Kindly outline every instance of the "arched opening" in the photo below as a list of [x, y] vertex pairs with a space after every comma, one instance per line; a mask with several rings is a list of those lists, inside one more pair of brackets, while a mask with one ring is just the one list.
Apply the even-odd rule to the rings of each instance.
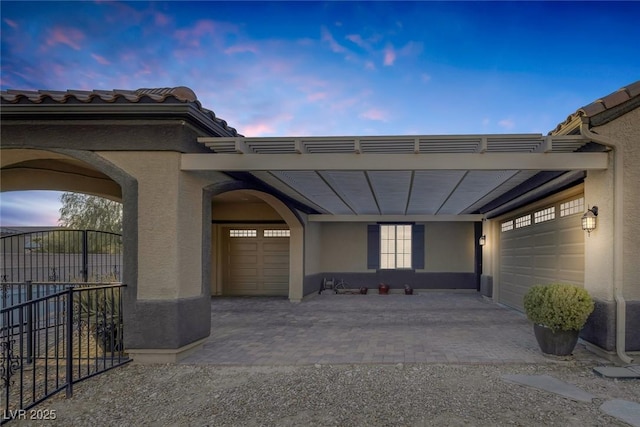
[[292, 301], [302, 300], [303, 266], [303, 227], [301, 222], [290, 208], [278, 198], [265, 192], [246, 188], [214, 192], [211, 201], [212, 222], [211, 231], [211, 294], [227, 296], [237, 295], [258, 296], [286, 296]]

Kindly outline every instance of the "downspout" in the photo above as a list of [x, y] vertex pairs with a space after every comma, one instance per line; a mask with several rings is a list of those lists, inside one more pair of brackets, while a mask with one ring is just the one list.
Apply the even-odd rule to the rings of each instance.
[[616, 352], [621, 361], [626, 364], [630, 364], [634, 361], [625, 353], [626, 349], [626, 302], [623, 296], [623, 192], [623, 154], [622, 149], [617, 147], [615, 142], [607, 137], [594, 133], [589, 130], [589, 119], [583, 116], [580, 128], [581, 135], [595, 142], [612, 149], [614, 154], [614, 174], [613, 178], [614, 192], [614, 217], [613, 221], [614, 233], [613, 261], [614, 269], [613, 273], [614, 295], [616, 306]]

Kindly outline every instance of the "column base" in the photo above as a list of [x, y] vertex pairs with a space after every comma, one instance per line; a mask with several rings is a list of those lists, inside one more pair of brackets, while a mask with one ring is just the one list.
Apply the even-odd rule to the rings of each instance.
[[165, 364], [176, 363], [193, 353], [201, 349], [206, 339], [206, 338], [194, 342], [177, 349], [128, 349], [127, 352], [133, 363], [140, 364]]

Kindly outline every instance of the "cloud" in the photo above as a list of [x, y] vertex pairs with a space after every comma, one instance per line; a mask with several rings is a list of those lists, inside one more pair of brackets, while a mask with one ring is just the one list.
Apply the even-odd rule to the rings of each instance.
[[373, 61], [366, 61], [365, 64], [365, 69], [370, 70], [374, 70], [376, 69], [375, 65]]
[[105, 58], [104, 57], [94, 53], [91, 54], [91, 55], [96, 61], [102, 65], [109, 65], [112, 63], [109, 61]]
[[323, 26], [322, 28], [321, 26], [322, 41], [327, 42], [331, 50], [336, 53], [342, 53], [347, 52], [347, 49], [338, 43], [334, 38], [327, 28]]
[[169, 16], [160, 12], [156, 12], [154, 15], [154, 19], [155, 25], [160, 26], [165, 26], [169, 24], [171, 20]]
[[18, 28], [18, 24], [15, 21], [8, 19], [5, 18], [4, 21], [6, 24], [15, 29]]
[[81, 50], [80, 42], [84, 40], [85, 36], [83, 32], [77, 29], [73, 28], [58, 27], [54, 27], [49, 33], [48, 37], [45, 43], [48, 46], [54, 46], [58, 44], [66, 45], [70, 47], [75, 50]]
[[385, 48], [384, 53], [384, 60], [383, 62], [384, 66], [392, 66], [394, 63], [396, 59], [396, 54], [394, 49], [393, 46], [389, 45]]
[[386, 121], [387, 117], [387, 116], [386, 112], [382, 111], [383, 110], [373, 108], [363, 112], [359, 115], [359, 117], [367, 120], [378, 121]]
[[312, 102], [322, 100], [327, 98], [327, 93], [325, 92], [315, 92], [307, 95], [307, 100]]
[[224, 50], [224, 53], [229, 55], [233, 54], [249, 52], [255, 54], [259, 53], [257, 47], [253, 44], [238, 44], [233, 46], [232, 46]]
[[508, 130], [514, 128], [516, 124], [515, 123], [512, 119], [508, 118], [509, 119], [503, 119], [499, 121], [498, 120], [498, 125], [503, 128]]
[[430, 81], [431, 80], [431, 76], [429, 74], [423, 73], [421, 75], [421, 81], [425, 83]]
[[347, 39], [358, 46], [362, 48], [367, 50], [371, 50], [371, 48], [370, 44], [363, 40], [362, 37], [358, 34], [351, 34], [346, 36]]

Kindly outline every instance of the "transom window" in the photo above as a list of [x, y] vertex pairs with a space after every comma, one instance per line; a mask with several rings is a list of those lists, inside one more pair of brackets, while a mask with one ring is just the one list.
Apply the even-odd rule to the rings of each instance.
[[411, 269], [411, 264], [412, 254], [411, 250], [412, 246], [412, 225], [380, 225], [380, 268], [385, 269]]

